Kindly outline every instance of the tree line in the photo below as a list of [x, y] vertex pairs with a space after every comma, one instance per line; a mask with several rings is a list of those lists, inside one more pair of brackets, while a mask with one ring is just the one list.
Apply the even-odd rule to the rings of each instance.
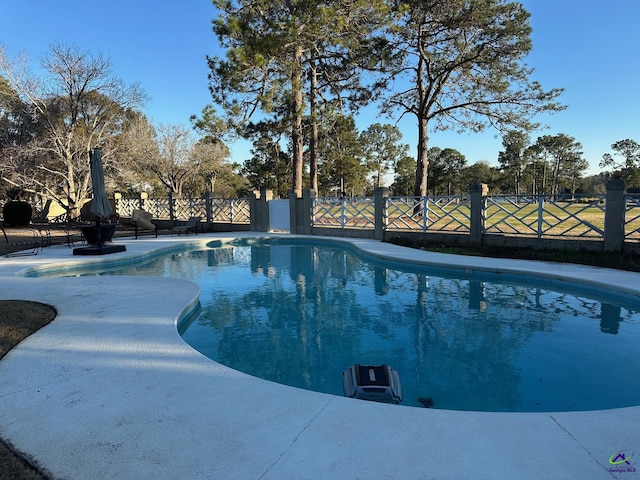
[[[461, 152], [451, 147], [430, 147], [428, 151], [429, 163], [427, 195], [451, 195], [468, 193], [470, 184], [487, 183], [491, 194], [556, 195], [562, 193], [604, 193], [610, 178], [625, 178], [629, 191], [640, 191], [640, 144], [630, 139], [618, 141], [611, 145], [612, 152], [603, 155], [600, 165], [604, 170], [597, 175], [584, 176], [589, 166], [583, 156], [582, 145], [574, 138], [566, 134], [542, 135], [532, 141], [526, 132], [511, 130], [503, 135], [502, 148], [493, 162], [483, 161], [470, 164]], [[375, 187], [388, 186], [393, 194], [399, 196], [413, 196], [416, 179], [416, 159], [409, 154], [409, 146], [403, 143], [401, 133], [395, 125], [375, 123], [360, 133], [352, 119], [342, 119], [340, 126], [332, 131], [331, 140], [327, 143], [329, 155], [321, 158], [317, 193], [321, 196], [334, 195], [371, 196]], [[271, 188], [277, 196], [286, 197], [291, 189], [291, 175], [289, 157], [278, 145], [265, 137], [255, 142], [251, 152], [253, 156], [242, 165], [242, 172], [254, 189]], [[309, 178], [305, 171], [304, 180]]]

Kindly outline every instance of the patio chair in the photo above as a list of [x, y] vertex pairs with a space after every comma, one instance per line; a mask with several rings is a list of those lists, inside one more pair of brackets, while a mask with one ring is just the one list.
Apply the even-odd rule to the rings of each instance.
[[69, 223], [67, 223], [64, 228], [64, 235], [66, 238], [67, 247], [74, 248], [77, 241], [84, 245], [85, 243], [85, 238], [81, 231], [80, 232], [76, 225], [72, 225]]
[[12, 250], [18, 250], [10, 252], [4, 255], [8, 257], [14, 256], [35, 255], [45, 246], [41, 232], [38, 229], [29, 227], [24, 227], [23, 230], [27, 230], [29, 233], [25, 235], [21, 235], [22, 238], [15, 240], [11, 239], [7, 233], [1, 221], [0, 224], [0, 228], [7, 246]]
[[189, 231], [193, 231], [196, 235], [198, 232], [198, 227], [200, 226], [202, 232], [204, 231], [201, 225], [201, 221], [202, 217], [198, 216], [194, 217], [190, 217], [183, 225], [174, 226], [172, 232], [179, 235], [184, 232], [187, 236]]
[[135, 240], [140, 235], [145, 232], [154, 232], [156, 239], [158, 236], [158, 229], [157, 225], [151, 222], [153, 215], [149, 212], [143, 211], [145, 210], [134, 210], [132, 215], [131, 220], [134, 226]]

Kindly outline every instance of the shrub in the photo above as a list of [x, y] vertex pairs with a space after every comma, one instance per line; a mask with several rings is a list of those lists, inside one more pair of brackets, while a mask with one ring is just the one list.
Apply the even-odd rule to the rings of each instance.
[[9, 225], [21, 226], [25, 226], [30, 223], [32, 215], [32, 208], [28, 202], [13, 200], [6, 203], [3, 207], [3, 214], [4, 222]]

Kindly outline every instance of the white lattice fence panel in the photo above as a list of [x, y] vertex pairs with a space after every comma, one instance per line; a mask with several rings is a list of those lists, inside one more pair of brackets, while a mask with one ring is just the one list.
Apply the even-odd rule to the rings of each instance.
[[185, 199], [179, 198], [174, 200], [174, 214], [177, 219], [185, 220], [191, 217], [200, 217], [204, 219], [206, 218], [206, 203], [204, 199]]
[[470, 232], [470, 199], [466, 196], [453, 195], [453, 196], [409, 197], [390, 197], [386, 198], [385, 219], [386, 230], [406, 230], [458, 232]]
[[515, 195], [509, 196], [485, 197], [484, 211], [485, 233], [495, 233], [513, 235], [538, 235], [539, 225], [538, 196], [528, 196]]
[[369, 229], [375, 228], [375, 207], [373, 198], [365, 197], [347, 197], [343, 198], [335, 197], [319, 197], [314, 199], [313, 210], [313, 225], [317, 227], [333, 227], [346, 228]]
[[427, 218], [424, 197], [386, 197], [385, 220], [385, 225], [387, 230], [426, 230], [426, 222]]
[[321, 227], [323, 226], [336, 227], [340, 227], [341, 223], [342, 199], [338, 197], [318, 197], [314, 199], [312, 217], [313, 215], [313, 225]]
[[143, 201], [143, 209], [146, 211], [151, 213], [155, 219], [161, 219], [165, 220], [171, 218], [170, 214], [170, 210], [171, 212], [169, 198], [153, 199], [148, 198]]
[[134, 210], [139, 209], [140, 203], [140, 199], [118, 199], [116, 202], [116, 212], [120, 217], [129, 218], [132, 216]]
[[250, 203], [248, 199], [211, 199], [211, 204], [212, 222], [223, 223], [227, 223], [250, 224]]
[[640, 194], [627, 194], [625, 197], [625, 240], [633, 240], [640, 241]]
[[552, 238], [560, 237], [567, 238], [604, 238], [604, 223], [605, 195], [592, 195], [588, 196], [574, 195], [540, 195], [538, 196], [510, 196], [486, 197], [485, 214], [485, 233], [494, 233]]
[[566, 237], [593, 238], [604, 239], [604, 220], [606, 195], [600, 195], [595, 197], [577, 196], [568, 198], [556, 197], [551, 196], [543, 205], [542, 237]]

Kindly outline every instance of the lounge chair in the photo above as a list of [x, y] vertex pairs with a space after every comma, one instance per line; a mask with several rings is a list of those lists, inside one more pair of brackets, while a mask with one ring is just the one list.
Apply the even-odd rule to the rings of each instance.
[[131, 220], [134, 226], [135, 236], [135, 240], [140, 235], [145, 232], [154, 232], [156, 239], [158, 236], [158, 232], [157, 225], [151, 222], [153, 215], [149, 212], [142, 210], [134, 210], [132, 215]]
[[196, 217], [191, 217], [182, 225], [174, 226], [172, 232], [179, 235], [184, 232], [187, 236], [189, 231], [193, 231], [197, 235], [199, 225], [203, 233], [202, 227], [200, 222], [201, 222], [202, 217], [198, 216]]

